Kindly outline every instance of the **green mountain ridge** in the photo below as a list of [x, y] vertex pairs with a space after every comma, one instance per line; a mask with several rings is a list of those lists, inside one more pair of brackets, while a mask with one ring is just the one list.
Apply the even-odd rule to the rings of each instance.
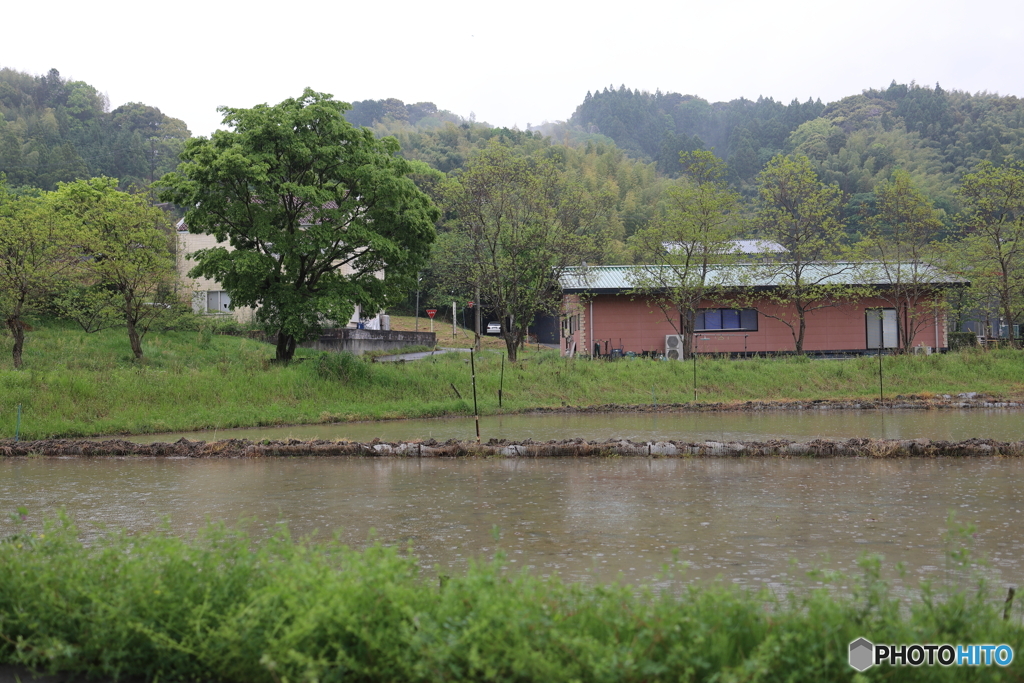
[[[657, 176], [672, 178], [680, 174], [679, 152], [710, 148], [728, 164], [730, 182], [748, 197], [753, 193], [753, 177], [778, 153], [798, 153], [810, 157], [823, 181], [838, 184], [854, 207], [870, 203], [874, 187], [898, 168], [906, 170], [938, 206], [952, 213], [957, 206], [953, 189], [959, 177], [983, 160], [998, 164], [1024, 159], [1024, 101], [1017, 97], [892, 82], [886, 89], [869, 89], [827, 104], [816, 98], [784, 104], [769, 97], [716, 102], [674, 92], [649, 92], [622, 87], [590, 92], [567, 120], [544, 124], [525, 131], [496, 128], [439, 108], [432, 102], [405, 103], [397, 98], [353, 101], [349, 121], [398, 138], [404, 154], [447, 174], [464, 166], [470, 155], [496, 137], [524, 150], [557, 147], [625, 154], [633, 163], [653, 164]], [[39, 77], [4, 67], [0, 72], [0, 167], [10, 187], [54, 188], [58, 182], [99, 175], [120, 178], [122, 187], [143, 186], [176, 167], [178, 154], [191, 134], [184, 122], [143, 103], [128, 103], [111, 111], [102, 93], [86, 82], [63, 79], [55, 69]], [[623, 179], [618, 160], [598, 173], [615, 173], [618, 186]]]
[[64, 79], [55, 68], [43, 76], [36, 76], [3, 67], [0, 71], [0, 169], [11, 187], [33, 187], [51, 191], [60, 182], [103, 175], [120, 179], [122, 187], [146, 185], [178, 166], [178, 155], [191, 134], [183, 121], [165, 115], [159, 109], [137, 102], [128, 103], [111, 110], [105, 96], [87, 82]]
[[984, 160], [998, 164], [1024, 159], [1024, 101], [1016, 97], [983, 93], [973, 94], [893, 81], [886, 89], [870, 89], [824, 105], [819, 99], [783, 104], [770, 98], [711, 103], [693, 95], [629, 90], [625, 86], [589, 94], [564, 125], [573, 130], [606, 135], [633, 156], [656, 162], [659, 172], [672, 176], [679, 174], [678, 153], [706, 147], [728, 162], [732, 181], [742, 187], [748, 184], [770, 158], [780, 153], [801, 153], [812, 159], [824, 181], [837, 183], [847, 195], [869, 192], [896, 168], [904, 168], [940, 204], [951, 202], [954, 180]]

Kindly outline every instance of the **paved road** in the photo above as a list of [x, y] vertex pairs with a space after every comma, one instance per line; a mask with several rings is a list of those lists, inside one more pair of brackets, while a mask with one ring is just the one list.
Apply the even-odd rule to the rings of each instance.
[[[377, 357], [374, 362], [391, 362], [416, 360], [444, 353], [457, 352], [469, 352], [471, 348], [464, 348], [445, 347], [435, 349], [434, 351], [410, 353]], [[561, 347], [557, 344], [530, 344], [531, 348], [538, 346], [542, 346], [546, 348], [558, 350]]]
[[468, 352], [472, 349], [466, 348], [438, 348], [433, 351], [419, 352], [376, 357], [374, 362], [392, 362], [416, 360], [446, 353], [457, 352]]

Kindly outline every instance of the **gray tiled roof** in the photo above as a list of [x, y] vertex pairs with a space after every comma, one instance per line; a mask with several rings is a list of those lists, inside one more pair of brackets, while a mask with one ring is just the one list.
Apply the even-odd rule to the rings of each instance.
[[[564, 292], [617, 292], [634, 289], [639, 275], [646, 269], [650, 278], [650, 272], [660, 266], [589, 266], [568, 268], [559, 281]], [[880, 263], [865, 262], [806, 266], [803, 280], [808, 283], [827, 284], [853, 284], [875, 286], [887, 286], [897, 279], [897, 273], [891, 265], [887, 269]], [[708, 284], [742, 288], [751, 287], [771, 288], [786, 284], [785, 267], [778, 267], [774, 271], [770, 265], [758, 263], [722, 266], [709, 273]], [[942, 286], [970, 284], [965, 280], [928, 265], [920, 265], [916, 282]], [[904, 283], [914, 281], [909, 265], [904, 265], [901, 279]]]

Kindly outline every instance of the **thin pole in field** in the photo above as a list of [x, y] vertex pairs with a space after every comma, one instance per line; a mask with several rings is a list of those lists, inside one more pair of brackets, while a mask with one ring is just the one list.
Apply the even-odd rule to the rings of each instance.
[[499, 408], [502, 408], [503, 390], [504, 359], [505, 359], [504, 353], [502, 353], [501, 358], [501, 370], [499, 388], [498, 396], [499, 400]]
[[481, 331], [482, 309], [479, 283], [475, 290], [474, 315], [474, 349], [479, 352], [481, 349]]
[[474, 351], [470, 348], [472, 386], [473, 390], [474, 406], [474, 412], [477, 443], [480, 443], [480, 428], [478, 407], [477, 400], [477, 392], [475, 374], [475, 370]]
[[15, 432], [15, 442], [19, 442], [20, 432], [20, 425], [22, 413], [22, 405], [20, 402], [17, 407], [16, 431]]
[[884, 403], [883, 386], [883, 373], [882, 350], [882, 336], [880, 333], [879, 349], [878, 353], [879, 361], [879, 391], [880, 403]]
[[883, 357], [885, 331], [884, 322], [884, 310], [878, 308], [877, 312], [878, 324], [878, 362], [879, 394], [879, 398], [880, 404], [884, 403], [883, 380]]
[[693, 348], [691, 349], [691, 353], [693, 369], [693, 378], [694, 400], [696, 403], [697, 399], [697, 374], [696, 353], [697, 339], [695, 335], [693, 342]]

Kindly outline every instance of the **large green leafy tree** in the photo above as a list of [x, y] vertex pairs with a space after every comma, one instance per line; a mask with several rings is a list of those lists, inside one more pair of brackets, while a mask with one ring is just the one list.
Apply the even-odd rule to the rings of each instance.
[[470, 160], [467, 170], [454, 178], [445, 186], [445, 207], [452, 217], [450, 231], [442, 242], [437, 257], [452, 287], [479, 291], [483, 303], [499, 314], [510, 361], [514, 361], [536, 314], [557, 312], [560, 301], [559, 278], [569, 266], [577, 266], [593, 252], [593, 244], [583, 236], [593, 216], [593, 206], [583, 189], [549, 160], [536, 156], [519, 156], [505, 145], [496, 142]]
[[301, 97], [249, 109], [221, 108], [230, 129], [188, 141], [178, 170], [160, 180], [160, 198], [186, 207], [185, 219], [191, 231], [215, 235], [224, 245], [199, 251], [191, 275], [217, 279], [236, 305], [257, 307], [256, 318], [268, 333], [277, 334], [277, 360], [291, 360], [297, 343], [320, 332], [325, 320], [348, 321], [357, 303], [370, 311], [384, 308], [410, 290], [435, 238], [434, 224], [440, 215], [428, 197], [407, 177], [417, 166], [398, 155], [398, 143], [392, 138], [377, 139], [369, 129], [351, 126], [343, 116], [349, 105], [307, 88]]
[[863, 272], [872, 274], [877, 282], [884, 285], [875, 294], [898, 312], [899, 348], [904, 352], [909, 350], [916, 335], [935, 322], [943, 304], [937, 293], [946, 276], [934, 267], [939, 258], [939, 247], [936, 238], [944, 228], [939, 213], [912, 180], [910, 174], [898, 169], [889, 180], [884, 181], [875, 188], [877, 214], [870, 219], [868, 234], [861, 246], [872, 261]]
[[738, 194], [729, 189], [725, 179], [726, 165], [711, 152], [701, 151], [680, 153], [680, 161], [684, 169], [682, 179], [665, 191], [665, 211], [651, 225], [638, 231], [629, 242], [639, 264], [634, 271], [633, 282], [636, 292], [647, 296], [665, 315], [667, 320], [683, 337], [685, 356], [690, 353], [694, 328], [694, 317], [701, 304], [722, 282], [714, 277], [715, 271], [733, 260], [731, 239], [737, 235], [742, 227]]
[[993, 308], [1008, 326], [1011, 336], [1015, 325], [1024, 324], [1024, 164], [996, 166], [986, 162], [979, 165], [977, 169], [964, 177], [960, 193], [964, 208], [963, 218], [967, 233], [960, 247], [970, 265], [965, 271], [982, 298], [981, 307]]
[[52, 208], [48, 197], [14, 196], [7, 191], [2, 173], [0, 176], [0, 314], [13, 339], [12, 354], [15, 369], [21, 368], [27, 324], [25, 318], [43, 312], [48, 305], [51, 297], [65, 289], [74, 278], [82, 262], [81, 235], [76, 222], [61, 215]]
[[87, 332], [119, 324], [125, 325], [133, 355], [137, 360], [143, 357], [142, 341], [152, 325], [169, 314], [177, 300], [175, 289], [175, 267], [172, 246], [173, 234], [166, 214], [160, 209], [149, 205], [146, 197], [118, 191], [116, 179], [102, 177], [62, 184], [53, 195], [55, 209], [81, 224], [81, 247], [86, 256], [81, 265], [83, 279], [79, 287], [57, 300], [65, 314], [79, 322]]
[[770, 282], [773, 286], [767, 289], [764, 295], [777, 306], [772, 310], [760, 308], [761, 314], [778, 320], [790, 328], [796, 354], [803, 354], [808, 316], [818, 310], [840, 305], [855, 293], [849, 285], [840, 280], [854, 268], [851, 264], [842, 261], [843, 251], [841, 242], [844, 232], [840, 211], [842, 195], [838, 187], [821, 183], [807, 156], [788, 157], [780, 155], [773, 158], [757, 176], [758, 200], [755, 221], [763, 237], [782, 246], [786, 251], [781, 254], [767, 256], [766, 261], [746, 271], [759, 282]]

